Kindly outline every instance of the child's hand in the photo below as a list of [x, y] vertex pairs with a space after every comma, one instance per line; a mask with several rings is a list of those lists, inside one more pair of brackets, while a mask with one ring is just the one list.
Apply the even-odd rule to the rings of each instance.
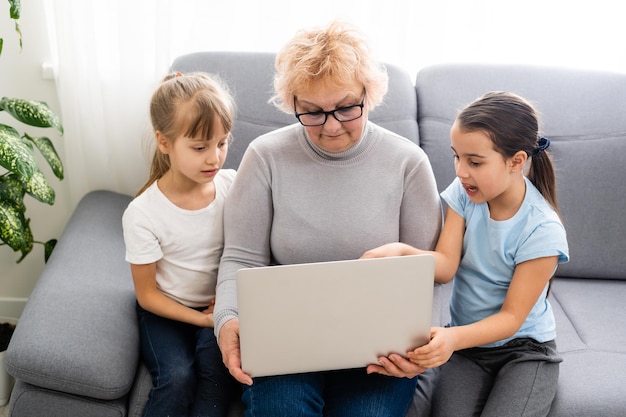
[[215, 296], [214, 298], [210, 300], [209, 306], [203, 311], [203, 313], [208, 314], [212, 314], [214, 310], [215, 306]]
[[209, 327], [214, 328], [215, 324], [214, 325], [213, 313], [215, 306], [215, 298], [213, 298], [210, 302], [209, 306], [206, 309], [201, 312], [206, 315], [206, 319], [205, 324], [206, 325], [202, 327]]
[[436, 327], [431, 329], [431, 339], [429, 343], [407, 354], [407, 356], [412, 362], [416, 363], [425, 368], [432, 368], [437, 367], [447, 362], [455, 350], [455, 332], [453, 328], [448, 328]]
[[377, 258], [395, 256], [401, 256], [409, 254], [408, 251], [411, 248], [407, 245], [399, 242], [392, 242], [367, 251], [361, 256], [361, 259], [368, 258]]

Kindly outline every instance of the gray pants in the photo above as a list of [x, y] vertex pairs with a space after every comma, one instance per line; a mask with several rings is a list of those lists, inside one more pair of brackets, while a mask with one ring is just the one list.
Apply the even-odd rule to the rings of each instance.
[[561, 357], [557, 354], [555, 341], [539, 343], [531, 339], [515, 339], [500, 347], [494, 348], [473, 348], [455, 352], [447, 363], [441, 366], [432, 397], [432, 417], [453, 417], [476, 416], [489, 417], [544, 416], [548, 414], [555, 395]]

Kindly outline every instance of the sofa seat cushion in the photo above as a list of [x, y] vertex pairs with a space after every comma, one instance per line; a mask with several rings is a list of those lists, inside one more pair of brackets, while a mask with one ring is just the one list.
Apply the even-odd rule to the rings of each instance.
[[550, 298], [555, 310], [558, 331], [557, 338], [559, 352], [568, 352], [586, 350], [620, 353], [626, 358], [626, 327], [622, 324], [626, 322], [626, 309], [623, 304], [626, 299], [626, 280], [607, 280], [568, 278], [557, 277], [553, 282]]
[[589, 351], [567, 352], [562, 353], [563, 359], [560, 368], [560, 373], [555, 400], [554, 399], [549, 417], [588, 417], [592, 416], [615, 417], [624, 417], [626, 408], [626, 398], [623, 385], [624, 373], [626, 366], [626, 356], [622, 353]]
[[117, 399], [127, 394], [132, 387], [139, 356], [139, 338], [133, 284], [128, 265], [124, 260], [124, 246], [121, 221], [121, 216], [131, 197], [106, 191], [96, 191], [88, 194], [82, 199], [72, 216], [25, 307], [6, 354], [5, 363], [8, 372], [18, 379], [33, 385], [51, 390], [105, 400]]
[[[58, 417], [78, 416], [83, 417], [126, 417], [126, 397], [113, 400], [101, 400], [64, 393], [34, 386], [18, 380], [15, 385], [9, 406], [9, 415], [13, 417], [31, 417], [35, 416]], [[42, 410], [46, 410], [44, 415]]]
[[626, 280], [611, 280], [568, 278], [556, 278], [553, 283], [550, 298], [555, 314], [557, 323], [557, 347], [564, 359], [561, 365], [557, 393], [550, 416], [589, 416], [589, 410], [595, 410], [593, 415], [604, 416], [623, 416], [626, 409], [626, 396], [620, 394], [620, 389], [623, 394], [624, 372], [626, 368], [626, 328], [623, 324], [626, 320], [626, 310], [622, 304], [626, 296]]

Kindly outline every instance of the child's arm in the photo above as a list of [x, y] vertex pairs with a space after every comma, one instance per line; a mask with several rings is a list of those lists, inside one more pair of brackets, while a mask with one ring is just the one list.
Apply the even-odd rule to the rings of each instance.
[[214, 327], [212, 309], [213, 311], [213, 301], [208, 309], [202, 312], [187, 307], [168, 297], [158, 290], [156, 283], [156, 263], [140, 265], [136, 264], [131, 264], [131, 271], [135, 288], [136, 297], [139, 304], [142, 308], [152, 313], [162, 317], [187, 323], [202, 327]]
[[398, 242], [391, 243], [375, 248], [364, 253], [361, 258], [372, 258], [421, 254], [432, 254], [435, 258], [435, 281], [442, 283], [449, 282], [454, 276], [458, 268], [461, 256], [465, 226], [465, 222], [463, 218], [448, 207], [443, 228], [438, 240], [435, 251], [429, 251], [418, 249], [406, 244]]
[[503, 304], [499, 312], [469, 325], [446, 328], [433, 328], [431, 335], [431, 340], [427, 345], [423, 346], [408, 354], [409, 359], [422, 366], [428, 368], [439, 366], [446, 362], [454, 351], [491, 343], [511, 337], [519, 330], [553, 274], [558, 260], [557, 255], [530, 260], [517, 265]]

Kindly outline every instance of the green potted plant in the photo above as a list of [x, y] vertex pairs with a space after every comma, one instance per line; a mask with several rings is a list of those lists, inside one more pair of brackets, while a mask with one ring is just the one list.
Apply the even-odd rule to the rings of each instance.
[[[46, 137], [33, 136], [26, 133], [20, 134], [17, 129], [9, 125], [0, 123], [0, 195], [0, 246], [7, 246], [20, 254], [17, 263], [21, 262], [32, 250], [35, 243], [44, 245], [44, 261], [47, 261], [56, 243], [56, 239], [42, 242], [34, 240], [29, 219], [26, 215], [26, 194], [45, 204], [53, 205], [55, 201], [55, 192], [40, 169], [36, 149], [51, 168], [54, 175], [61, 180], [63, 179], [63, 166], [52, 142]], [[6, 112], [16, 120], [28, 126], [57, 129], [63, 135], [63, 128], [59, 119], [45, 103], [17, 98], [3, 97], [0, 100], [0, 112]], [[1, 317], [0, 322], [0, 395], [0, 407], [7, 403], [13, 384], [13, 379], [3, 368], [4, 353], [17, 323], [17, 319]], [[20, 0], [8, 0], [10, 17], [14, 22], [20, 48], [22, 48], [22, 38], [19, 22], [21, 7]], [[0, 37], [0, 56], [3, 48], [3, 38]]]
[[[58, 179], [63, 180], [63, 165], [50, 138], [32, 136], [26, 133], [20, 134], [16, 128], [0, 122], [0, 165], [6, 172], [0, 174], [0, 246], [7, 246], [21, 254], [17, 262], [21, 262], [32, 250], [34, 244], [44, 244], [44, 261], [47, 261], [56, 243], [56, 239], [42, 242], [34, 240], [29, 219], [26, 215], [26, 205], [25, 196], [29, 195], [40, 202], [53, 205], [55, 200], [55, 192], [40, 169], [35, 149], [39, 152]], [[17, 98], [3, 97], [0, 100], [0, 112], [6, 112], [19, 122], [30, 126], [56, 129], [63, 135], [63, 128], [59, 119], [45, 103]], [[10, 17], [14, 22], [21, 50], [22, 38], [19, 23], [21, 5], [19, 0], [8, 0], [10, 7]], [[0, 54], [2, 53], [3, 39], [0, 37]]]

